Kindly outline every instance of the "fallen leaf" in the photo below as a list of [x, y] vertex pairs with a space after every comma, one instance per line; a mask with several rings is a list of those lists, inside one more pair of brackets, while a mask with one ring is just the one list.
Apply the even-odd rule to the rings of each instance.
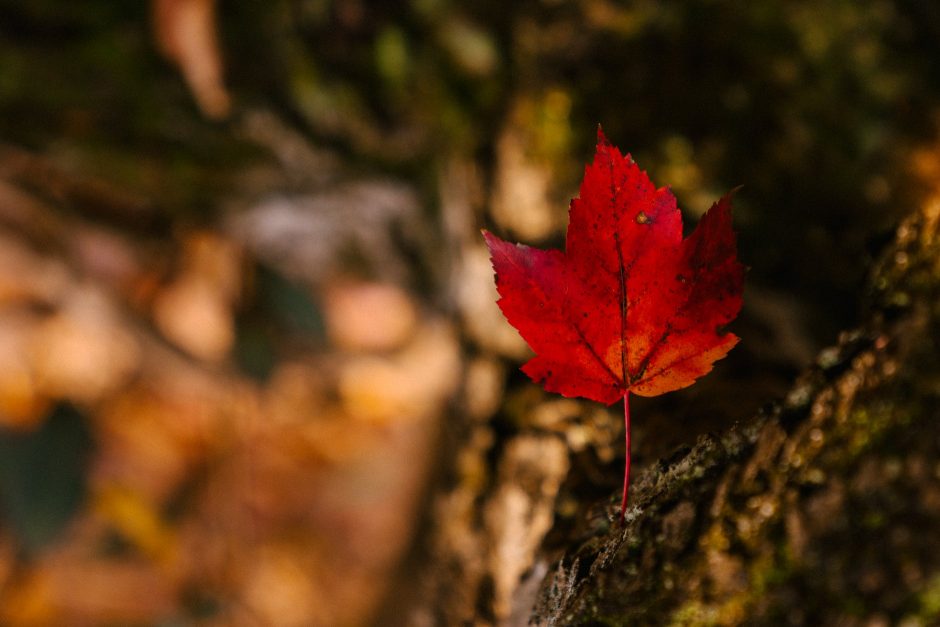
[[195, 357], [209, 361], [219, 361], [227, 355], [234, 341], [234, 319], [224, 294], [214, 285], [197, 276], [185, 275], [162, 291], [154, 303], [154, 318], [157, 326], [169, 340]]
[[399, 421], [422, 421], [433, 415], [454, 390], [458, 379], [459, 359], [457, 342], [451, 330], [443, 325], [428, 325], [409, 345], [394, 355], [369, 355], [353, 358], [339, 370], [338, 390], [343, 405], [352, 417], [377, 424], [388, 424]]
[[656, 187], [628, 154], [624, 156], [599, 131], [595, 162], [586, 168], [579, 196], [571, 202], [565, 251], [536, 249], [508, 243], [489, 233], [484, 233], [490, 251], [503, 313], [537, 354], [523, 366], [523, 371], [549, 391], [569, 397], [583, 397], [609, 404], [624, 398], [628, 446], [623, 505], [624, 509], [629, 472], [629, 426], [628, 393], [653, 396], [685, 387], [712, 369], [713, 362], [725, 356], [740, 338], [722, 330], [741, 310], [744, 267], [737, 261], [735, 236], [731, 226], [731, 198], [726, 195], [705, 214], [693, 235], [683, 240], [681, 215], [670, 190]]
[[154, 35], [161, 52], [169, 59], [178, 65], [203, 114], [212, 119], [221, 119], [228, 115], [231, 105], [230, 97], [223, 83], [223, 66], [216, 33], [216, 21], [215, 0], [154, 0], [152, 5], [154, 18]]
[[166, 338], [193, 356], [209, 361], [219, 361], [227, 356], [235, 339], [235, 324], [233, 308], [240, 295], [242, 257], [239, 249], [226, 240], [204, 232], [198, 232], [188, 236], [181, 271], [175, 280], [158, 293], [153, 304], [154, 321]]
[[334, 344], [342, 349], [356, 351], [380, 351], [396, 349], [405, 344], [414, 333], [417, 322], [417, 311], [412, 299], [402, 290], [392, 285], [375, 283], [343, 283], [331, 287], [327, 292], [325, 302], [325, 314], [328, 333]]
[[103, 292], [92, 287], [82, 286], [72, 290], [60, 311], [43, 322], [37, 329], [32, 348], [32, 365], [38, 388], [48, 396], [90, 403], [100, 399], [121, 386], [138, 371], [141, 356], [139, 343], [136, 337], [124, 327], [123, 321], [115, 303]]

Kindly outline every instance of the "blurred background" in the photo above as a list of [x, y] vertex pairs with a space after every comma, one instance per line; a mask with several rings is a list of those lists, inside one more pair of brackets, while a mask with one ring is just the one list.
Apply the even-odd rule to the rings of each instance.
[[[749, 267], [744, 312], [732, 328], [744, 341], [710, 376], [685, 391], [635, 402], [635, 461], [641, 468], [709, 430], [724, 429], [785, 392], [793, 377], [865, 311], [865, 273], [898, 224], [940, 175], [940, 6], [928, 0], [611, 1], [277, 0], [262, 3], [167, 0], [144, 2], [0, 0], [0, 625], [304, 625], [433, 624], [444, 603], [484, 624], [508, 620], [525, 561], [493, 537], [527, 554], [563, 539], [566, 522], [591, 501], [616, 498], [623, 458], [618, 410], [547, 395], [517, 371], [528, 350], [499, 313], [480, 227], [535, 246], [563, 246], [567, 212], [601, 124], [607, 136], [678, 197], [689, 230], [713, 201], [733, 187], [741, 258]], [[538, 459], [547, 478], [529, 493], [527, 523], [517, 535], [499, 504], [512, 501], [500, 488], [515, 481], [508, 459]], [[484, 596], [442, 592], [470, 580], [486, 582]]]

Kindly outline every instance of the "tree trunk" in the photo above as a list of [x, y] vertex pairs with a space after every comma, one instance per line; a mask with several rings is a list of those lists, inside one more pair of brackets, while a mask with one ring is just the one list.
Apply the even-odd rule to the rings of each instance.
[[871, 279], [872, 307], [864, 326], [842, 334], [837, 346], [821, 351], [814, 366], [798, 378], [786, 398], [725, 431], [700, 437], [696, 443], [649, 467], [635, 479], [625, 525], [619, 524], [617, 494], [579, 513], [577, 523], [551, 544], [561, 552], [539, 545], [550, 524], [551, 496], [567, 466], [565, 456], [552, 448], [553, 439], [520, 435], [505, 447], [495, 484], [476, 511], [477, 526], [457, 531], [459, 489], [441, 501], [436, 524], [450, 532], [440, 534], [426, 589], [441, 623], [454, 624], [470, 617], [510, 625], [625, 624], [794, 624], [799, 625], [936, 624], [940, 615], [940, 391], [940, 203], [935, 199], [904, 222]]

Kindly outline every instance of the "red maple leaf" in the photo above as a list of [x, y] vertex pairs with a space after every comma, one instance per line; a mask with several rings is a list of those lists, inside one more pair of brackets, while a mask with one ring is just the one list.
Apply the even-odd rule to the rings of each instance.
[[621, 519], [627, 503], [630, 462], [629, 393], [650, 397], [689, 386], [729, 352], [740, 338], [722, 330], [741, 310], [744, 267], [737, 261], [735, 236], [731, 226], [731, 194], [722, 198], [704, 215], [695, 231], [687, 238], [682, 238], [682, 219], [674, 197], [667, 187], [658, 189], [632, 159], [610, 144], [599, 129], [594, 163], [586, 167], [579, 198], [571, 200], [565, 252], [539, 249], [508, 243], [484, 231], [495, 271], [500, 309], [537, 355], [523, 366], [523, 371], [547, 390], [569, 397], [586, 397], [609, 405], [623, 397], [627, 447]]

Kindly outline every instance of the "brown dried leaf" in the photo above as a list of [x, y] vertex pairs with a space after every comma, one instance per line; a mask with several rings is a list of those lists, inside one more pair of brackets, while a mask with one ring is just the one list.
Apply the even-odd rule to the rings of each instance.
[[372, 283], [338, 284], [327, 291], [325, 310], [328, 333], [335, 344], [342, 349], [383, 351], [397, 348], [403, 345], [413, 334], [417, 320], [416, 308], [409, 296], [393, 285]]
[[37, 330], [33, 347], [33, 366], [39, 388], [49, 396], [88, 402], [93, 402], [122, 385], [139, 368], [140, 348], [135, 337], [122, 326], [113, 305], [105, 295], [92, 288], [78, 288], [69, 296], [64, 308], [58, 313], [44, 322]]
[[209, 361], [216, 361], [224, 358], [233, 344], [235, 331], [232, 313], [224, 296], [216, 286], [194, 275], [185, 275], [159, 293], [154, 304], [154, 318], [157, 326], [169, 340], [195, 357]]
[[221, 119], [227, 116], [231, 107], [230, 96], [223, 83], [223, 65], [216, 32], [216, 21], [215, 0], [153, 0], [154, 36], [161, 51], [166, 57], [178, 65], [203, 114], [212, 119]]

